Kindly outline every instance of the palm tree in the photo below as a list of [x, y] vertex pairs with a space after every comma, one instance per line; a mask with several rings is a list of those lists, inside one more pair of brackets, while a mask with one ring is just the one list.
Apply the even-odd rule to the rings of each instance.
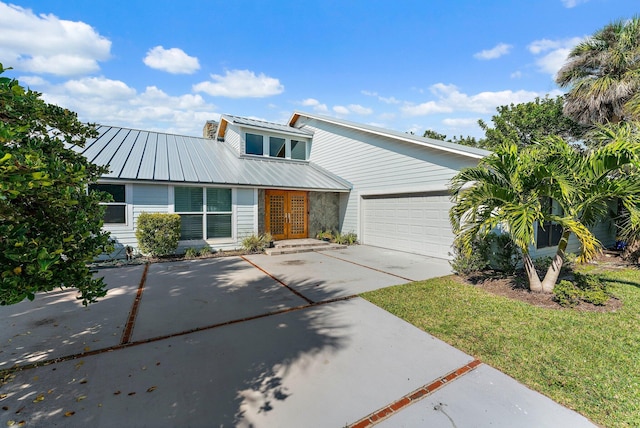
[[603, 124], [607, 122], [618, 122], [629, 117], [640, 117], [640, 17], [635, 17], [629, 20], [622, 20], [609, 24], [578, 45], [569, 53], [567, 62], [559, 71], [555, 80], [562, 88], [570, 88], [565, 97], [564, 114], [583, 124]]
[[[550, 137], [539, 143], [520, 148], [514, 143], [505, 143], [479, 162], [478, 166], [464, 169], [451, 180], [452, 200], [456, 203], [450, 212], [452, 227], [463, 250], [469, 253], [474, 238], [484, 236], [499, 226], [506, 231], [522, 252], [524, 265], [531, 291], [552, 292], [558, 279], [569, 237], [573, 232], [581, 244], [581, 259], [585, 261], [596, 255], [602, 245], [588, 228], [610, 217], [609, 203], [619, 199], [631, 215], [633, 225], [640, 225], [640, 176], [636, 174], [615, 175], [624, 167], [640, 165], [640, 137], [635, 133], [625, 133], [624, 127], [602, 127], [600, 138], [607, 143], [592, 152], [581, 151], [571, 146], [559, 137]], [[554, 222], [562, 228], [562, 235], [553, 261], [542, 282], [535, 270], [530, 251], [535, 242], [535, 226], [542, 222]], [[548, 200], [556, 203], [560, 213], [553, 214], [545, 208]]]

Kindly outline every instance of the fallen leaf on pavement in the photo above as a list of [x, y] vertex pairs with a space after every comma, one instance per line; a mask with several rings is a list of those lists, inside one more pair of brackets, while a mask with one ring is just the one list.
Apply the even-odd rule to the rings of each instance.
[[147, 392], [151, 392], [155, 390], [157, 387], [155, 386], [153, 386], [149, 388], [148, 387]]
[[119, 389], [118, 391], [114, 392], [114, 395], [118, 395], [122, 393], [121, 392]]
[[85, 395], [81, 395], [76, 398], [76, 402], [79, 402], [87, 398]]
[[44, 394], [40, 394], [32, 401], [35, 403], [43, 401], [45, 399]]
[[65, 413], [64, 416], [69, 417], [74, 415], [75, 413], [75, 411], [69, 411]]

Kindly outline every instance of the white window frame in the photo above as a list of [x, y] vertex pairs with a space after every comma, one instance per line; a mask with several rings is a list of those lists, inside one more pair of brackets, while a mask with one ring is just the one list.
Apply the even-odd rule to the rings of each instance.
[[[181, 185], [169, 186], [169, 212], [174, 214], [197, 215], [202, 215], [202, 238], [193, 240], [182, 240], [179, 242], [200, 242], [204, 241], [210, 244], [218, 244], [231, 243], [235, 242], [237, 234], [236, 216], [236, 189], [226, 186], [210, 186], [188, 185]], [[203, 200], [202, 211], [196, 212], [177, 212], [175, 209], [175, 187], [188, 187], [199, 188], [203, 193]], [[231, 215], [231, 237], [212, 238], [206, 239], [207, 225], [207, 214], [222, 214]], [[209, 188], [231, 189], [231, 211], [219, 212], [207, 211], [207, 191], [205, 190]]]
[[[301, 162], [308, 162], [309, 160], [311, 141], [304, 137], [293, 137], [281, 134], [273, 133], [259, 133], [253, 130], [243, 132], [243, 150], [244, 156], [261, 158], [264, 157], [272, 159], [283, 159]], [[262, 136], [263, 142], [263, 154], [261, 155], [251, 154], [247, 153], [247, 134]], [[285, 157], [283, 158], [270, 155], [270, 138], [277, 138], [285, 140]], [[305, 144], [305, 159], [293, 159], [291, 156], [291, 144], [292, 140], [301, 142]]]
[[125, 223], [103, 223], [103, 228], [111, 230], [115, 229], [128, 227], [132, 224], [133, 218], [132, 191], [132, 185], [129, 183], [125, 183], [114, 181], [106, 181], [100, 180], [94, 184], [101, 185], [120, 185], [125, 187], [125, 202], [100, 202], [100, 205], [109, 206], [125, 206]]

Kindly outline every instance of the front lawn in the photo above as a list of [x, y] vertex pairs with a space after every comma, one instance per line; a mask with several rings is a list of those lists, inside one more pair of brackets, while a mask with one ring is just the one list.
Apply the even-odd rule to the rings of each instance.
[[622, 302], [622, 308], [614, 312], [585, 312], [568, 309], [547, 309], [499, 296], [462, 282], [453, 276], [401, 285], [363, 294], [364, 298], [505, 373], [562, 404], [581, 413], [597, 424], [609, 427], [640, 426], [640, 271], [635, 269], [618, 269], [602, 272], [611, 285], [611, 290]]

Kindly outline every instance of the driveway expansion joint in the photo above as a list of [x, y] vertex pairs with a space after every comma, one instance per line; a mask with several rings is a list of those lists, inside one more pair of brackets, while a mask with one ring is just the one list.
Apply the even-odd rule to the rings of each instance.
[[308, 304], [312, 304], [316, 303], [288, 285], [278, 278], [264, 269], [245, 257], [246, 256], [239, 256], [244, 260], [256, 268], [261, 271], [274, 280], [283, 286], [294, 294], [307, 302]]
[[342, 258], [323, 252], [318, 251], [317, 253], [327, 257], [333, 258], [342, 261], [358, 266], [375, 271], [381, 273], [396, 277], [410, 282], [414, 282], [414, 279], [408, 278], [395, 274], [379, 269], [363, 264], [346, 259]]
[[383, 420], [388, 418], [399, 411], [409, 406], [431, 394], [445, 385], [472, 371], [482, 363], [479, 359], [474, 359], [473, 361], [439, 378], [434, 381], [419, 388], [406, 395], [400, 399], [382, 408], [377, 410], [352, 424], [348, 425], [348, 428], [367, 428], [375, 425]]
[[147, 274], [149, 269], [149, 263], [146, 263], [134, 301], [130, 312], [127, 321], [120, 344], [123, 345], [129, 343], [132, 335], [135, 322], [140, 303], [142, 296], [143, 291], [146, 281]]

